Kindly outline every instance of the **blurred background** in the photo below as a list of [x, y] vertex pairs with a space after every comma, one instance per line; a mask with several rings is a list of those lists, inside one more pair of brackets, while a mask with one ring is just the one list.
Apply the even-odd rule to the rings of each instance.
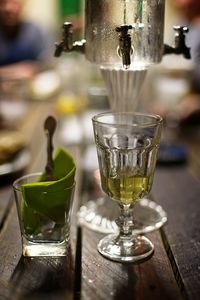
[[[62, 55], [58, 60], [54, 56], [55, 47], [54, 45], [55, 41], [59, 41], [61, 37], [61, 27], [64, 21], [71, 21], [74, 26], [74, 40], [80, 39], [83, 35], [83, 20], [84, 0], [43, 0], [42, 2], [38, 0], [18, 0], [22, 5], [20, 15], [20, 19], [36, 24], [40, 33], [40, 38], [36, 42], [39, 54], [33, 59], [38, 62], [37, 68], [27, 70], [24, 66], [21, 65], [19, 77], [30, 77], [35, 80], [31, 84], [31, 97], [43, 99], [51, 94], [54, 88], [57, 90], [58, 88], [68, 90], [72, 97], [73, 95], [88, 92], [88, 85], [93, 88], [88, 93], [102, 93], [101, 102], [105, 95], [104, 85], [98, 68], [85, 61], [84, 57], [75, 53]], [[169, 112], [171, 107], [174, 109], [181, 98], [189, 93], [199, 94], [199, 72], [196, 67], [196, 63], [195, 46], [193, 42], [195, 39], [193, 32], [196, 31], [196, 36], [198, 36], [200, 26], [198, 20], [200, 14], [198, 0], [177, 0], [175, 1], [167, 0], [165, 12], [165, 43], [173, 46], [174, 40], [174, 36], [173, 25], [179, 24], [188, 26], [191, 29], [186, 38], [186, 42], [191, 47], [192, 53], [192, 60], [186, 60], [182, 56], [170, 55], [163, 57], [163, 61], [159, 64], [150, 68], [145, 84], [142, 90], [140, 104], [138, 109], [152, 110], [161, 114], [165, 114]], [[5, 49], [1, 51], [2, 45], [0, 51], [0, 74], [1, 78], [9, 76], [7, 67], [13, 62], [12, 59], [18, 60], [12, 57], [10, 61], [3, 58]], [[47, 79], [53, 84], [43, 84], [45, 80], [45, 76], [35, 78], [36, 73], [46, 70], [51, 70], [51, 73], [41, 75], [48, 75]], [[198, 107], [198, 102], [195, 96], [192, 101], [191, 110]], [[74, 87], [74, 79], [75, 77], [79, 74], [79, 84]], [[181, 118], [184, 117], [184, 112], [179, 108], [176, 112]], [[188, 16], [187, 11], [197, 11], [195, 16]], [[59, 99], [60, 110], [65, 109], [65, 105], [62, 106], [62, 99]], [[26, 62], [31, 59], [19, 57], [22, 62]], [[10, 74], [14, 77], [14, 72], [11, 68]], [[7, 1], [1, 0], [0, 4]], [[152, 91], [152, 95], [149, 95], [149, 91]], [[100, 84], [101, 91], [98, 89]], [[196, 72], [196, 76], [192, 75]]]
[[[36, 103], [50, 102], [59, 120], [59, 137], [62, 143], [67, 145], [74, 144], [93, 144], [93, 134], [91, 126], [91, 118], [96, 112], [109, 110], [108, 99], [108, 94], [100, 73], [99, 68], [87, 61], [84, 56], [77, 53], [64, 54], [58, 58], [54, 58], [55, 42], [61, 40], [61, 30], [63, 22], [70, 21], [74, 24], [74, 40], [83, 38], [83, 21], [84, 0], [0, 0], [0, 128], [0, 151], [7, 153], [2, 156], [1, 164], [6, 159], [13, 158], [13, 154], [23, 145], [18, 145], [15, 150], [11, 151], [10, 143], [6, 148], [5, 137], [9, 137], [7, 131], [17, 131], [31, 106]], [[173, 25], [187, 25], [190, 30], [186, 38], [186, 44], [191, 47], [192, 59], [188, 61], [181, 56], [173, 55], [165, 56], [160, 64], [153, 66], [148, 72], [139, 97], [139, 104], [137, 110], [156, 113], [162, 115], [168, 128], [179, 131], [182, 125], [193, 125], [200, 122], [199, 114], [200, 110], [200, 32], [200, 0], [166, 0], [164, 42], [173, 46], [174, 38]], [[93, 168], [91, 158], [90, 147], [86, 155], [88, 168]]]

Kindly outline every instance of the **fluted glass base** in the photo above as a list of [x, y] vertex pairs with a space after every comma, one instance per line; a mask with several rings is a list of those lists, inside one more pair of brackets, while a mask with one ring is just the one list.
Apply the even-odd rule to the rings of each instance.
[[111, 234], [101, 239], [98, 245], [98, 250], [100, 254], [101, 254], [108, 259], [119, 262], [130, 262], [134, 263], [143, 261], [152, 256], [154, 251], [154, 247], [150, 240], [143, 236], [135, 236], [133, 235], [129, 238], [125, 238], [121, 237], [117, 234]]

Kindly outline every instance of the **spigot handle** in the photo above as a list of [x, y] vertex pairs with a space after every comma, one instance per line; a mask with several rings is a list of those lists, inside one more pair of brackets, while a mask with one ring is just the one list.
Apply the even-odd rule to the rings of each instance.
[[175, 30], [175, 35], [174, 46], [170, 46], [166, 44], [164, 44], [164, 53], [162, 54], [182, 54], [186, 59], [190, 59], [191, 58], [190, 49], [186, 44], [185, 41], [185, 36], [189, 31], [188, 27], [186, 26], [181, 26], [177, 25], [179, 26], [173, 26], [174, 32]]
[[72, 38], [73, 34], [73, 26], [71, 22], [64, 22], [63, 27], [63, 35], [64, 51], [66, 51], [67, 52], [72, 50], [73, 46], [73, 42]]
[[71, 32], [73, 26], [71, 22], [64, 22], [63, 27], [63, 33], [65, 36], [70, 32]]
[[177, 25], [179, 26], [175, 25], [177, 26], [173, 26], [174, 31], [175, 31], [180, 34], [184, 34], [188, 32], [189, 30], [187, 26], [181, 26]]
[[68, 22], [65, 22], [62, 27], [62, 38], [61, 42], [56, 42], [55, 45], [56, 49], [55, 50], [54, 56], [57, 57], [61, 56], [62, 52], [65, 51], [70, 51], [72, 48], [73, 47], [72, 42], [72, 23]]
[[85, 40], [77, 41], [73, 42], [73, 27], [72, 23], [68, 22], [65, 22], [62, 27], [63, 31], [62, 32], [62, 39], [60, 43], [55, 43], [56, 49], [54, 54], [57, 58], [58, 57], [62, 54], [63, 50], [65, 52], [78, 51], [84, 53], [86, 41]]
[[133, 28], [132, 25], [122, 25], [118, 27], [117, 26], [115, 30], [117, 31], [115, 32], [121, 32], [123, 36], [124, 35], [127, 35], [128, 34], [128, 30]]
[[179, 52], [182, 52], [183, 56], [188, 59], [192, 58], [191, 57], [190, 52], [190, 48], [187, 47], [185, 41], [185, 33], [186, 35], [189, 31], [188, 27], [186, 26], [173, 26], [173, 28], [175, 32], [175, 48], [178, 49]]
[[122, 62], [125, 69], [129, 68], [129, 67], [131, 63], [131, 58], [132, 50], [131, 37], [129, 33], [128, 34], [128, 30], [133, 28], [132, 25], [122, 25], [120, 26], [115, 28], [116, 32], [119, 32], [119, 40], [118, 53], [122, 58]]

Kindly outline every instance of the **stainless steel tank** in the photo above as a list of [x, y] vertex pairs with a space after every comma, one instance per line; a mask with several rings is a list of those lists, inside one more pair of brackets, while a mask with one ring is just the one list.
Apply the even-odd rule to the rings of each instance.
[[[92, 62], [104, 66], [110, 65], [121, 66], [122, 64], [123, 45], [127, 45], [126, 36], [121, 34], [116, 29], [124, 26], [128, 26], [127, 34], [130, 44], [130, 51], [128, 51], [130, 56], [130, 67], [134, 69], [144, 68], [152, 64], [160, 62], [162, 58], [164, 45], [163, 42], [164, 20], [165, 0], [85, 0], [85, 38], [86, 42], [85, 47], [85, 54], [87, 59]], [[120, 37], [122, 41], [122, 48], [120, 48]]]
[[60, 42], [56, 44], [55, 56], [60, 56], [63, 51], [66, 52], [77, 51], [85, 53], [87, 59], [92, 62], [104, 67], [119, 67], [135, 69], [143, 69], [153, 64], [159, 63], [162, 59], [163, 55], [168, 54], [181, 54], [188, 59], [190, 58], [190, 50], [185, 43], [185, 35], [188, 31], [187, 26], [174, 26], [175, 33], [173, 46], [168, 45], [163, 43], [164, 23], [165, 0], [85, 0], [85, 12], [84, 39], [73, 42], [73, 25], [67, 21], [63, 25], [63, 38]]

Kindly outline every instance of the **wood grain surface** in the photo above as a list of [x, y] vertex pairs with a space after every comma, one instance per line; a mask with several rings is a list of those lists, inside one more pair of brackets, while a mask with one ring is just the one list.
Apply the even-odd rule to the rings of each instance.
[[[199, 299], [200, 291], [199, 225], [200, 213], [200, 186], [197, 174], [191, 170], [192, 163], [179, 166], [160, 167], [156, 170], [152, 196], [157, 203], [161, 204], [168, 214], [168, 222], [163, 228], [147, 235], [155, 245], [155, 252], [151, 259], [139, 264], [123, 264], [111, 262], [100, 255], [97, 251], [97, 243], [103, 235], [83, 228], [82, 245], [82, 277], [81, 300], [119, 300], [124, 299], [129, 300], [160, 299], [165, 300], [186, 299], [193, 300]], [[80, 186], [83, 179], [81, 169], [81, 147], [68, 147], [74, 156], [77, 163], [77, 185], [75, 199], [75, 207], [73, 213], [73, 221], [71, 242], [68, 249], [68, 254], [66, 258], [26, 258], [22, 257], [20, 233], [12, 190], [11, 183], [1, 184], [0, 193], [0, 300], [14, 300], [23, 299], [38, 300], [42, 299], [55, 300], [74, 299], [73, 293], [74, 277], [74, 267], [76, 240], [76, 231], [75, 226], [77, 222], [76, 211], [83, 200]], [[28, 145], [32, 156], [31, 162], [26, 172], [40, 171], [45, 165], [45, 147], [44, 136], [41, 130], [43, 122], [47, 115], [54, 112], [51, 106], [41, 105], [36, 105], [19, 127], [26, 136]]]

